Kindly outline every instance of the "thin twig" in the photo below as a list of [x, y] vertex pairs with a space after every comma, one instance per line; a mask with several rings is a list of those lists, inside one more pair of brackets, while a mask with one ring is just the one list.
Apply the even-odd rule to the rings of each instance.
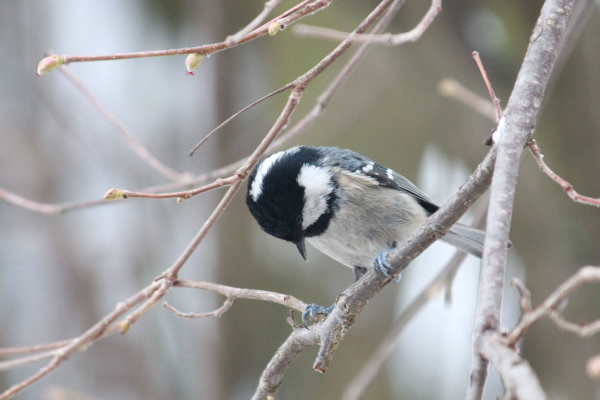
[[[492, 103], [466, 88], [456, 81], [451, 79], [444, 79], [438, 86], [440, 93], [445, 96], [453, 98], [459, 101], [492, 120], [494, 120], [494, 116]], [[540, 170], [561, 186], [572, 200], [583, 204], [600, 207], [600, 198], [593, 198], [579, 194], [569, 182], [562, 178], [549, 168], [543, 159], [544, 158], [536, 141], [533, 139], [527, 144]]]
[[106, 330], [110, 326], [120, 317], [130, 310], [140, 302], [159, 289], [161, 284], [157, 282], [153, 282], [152, 284], [134, 295], [124, 302], [118, 304], [114, 311], [108, 314], [79, 337], [69, 341], [67, 345], [52, 351], [52, 360], [38, 371], [26, 379], [10, 387], [0, 394], [0, 400], [5, 400], [10, 398], [28, 386], [47, 375], [57, 368], [73, 354], [78, 350], [89, 345], [94, 341], [102, 337]]
[[565, 300], [567, 300], [571, 294], [585, 284], [600, 283], [600, 267], [587, 266], [582, 268], [570, 278], [559, 286], [546, 300], [533, 310], [531, 308], [531, 301], [528, 292], [523, 283], [517, 279], [513, 279], [513, 283], [519, 290], [521, 297], [521, 305], [522, 315], [519, 322], [508, 334], [506, 339], [509, 345], [513, 345], [521, 339], [529, 330], [534, 324], [544, 317], [548, 317], [561, 329], [578, 335], [582, 337], [588, 337], [600, 332], [600, 319], [586, 324], [576, 324], [565, 320], [562, 314], [561, 306]]
[[0, 200], [3, 200], [8, 203], [18, 207], [38, 213], [48, 215], [57, 215], [66, 212], [105, 204], [109, 204], [103, 200], [97, 200], [82, 202], [69, 202], [52, 204], [33, 201], [6, 190], [0, 187]]
[[220, 124], [215, 128], [193, 147], [188, 153], [191, 156], [193, 156], [196, 150], [213, 135], [213, 134], [226, 125], [232, 120], [246, 111], [251, 108], [257, 105], [263, 101], [275, 95], [280, 93], [293, 87], [295, 85], [292, 83], [288, 83], [288, 84], [266, 95], [250, 104], [234, 114], [228, 118]]
[[[125, 53], [105, 55], [83, 56], [79, 56], [61, 55], [64, 65], [77, 62], [109, 61], [118, 60], [139, 58], [169, 56], [177, 55], [192, 54], [196, 53], [206, 55], [212, 54], [250, 41], [268, 33], [268, 25], [264, 25], [242, 37], [237, 43], [228, 43], [227, 40], [221, 42], [193, 47], [165, 50]], [[283, 12], [284, 17], [279, 20], [282, 26], [286, 26], [327, 7], [335, 0], [317, 0], [312, 2], [302, 2], [307, 5], [298, 9], [296, 6], [291, 9], [296, 10], [290, 14]]]
[[116, 130], [124, 138], [128, 145], [133, 151], [139, 157], [152, 168], [167, 178], [174, 181], [179, 181], [185, 178], [185, 174], [182, 174], [166, 166], [155, 157], [142, 145], [128, 128], [94, 95], [91, 92], [69, 69], [63, 66], [58, 69], [76, 89], [89, 101], [91, 105], [99, 111], [102, 115]]
[[53, 350], [64, 346], [71, 342], [69, 340], [64, 340], [56, 342], [38, 345], [22, 347], [8, 348], [0, 348], [0, 357], [12, 356], [17, 355], [34, 353], [44, 351]]
[[260, 26], [262, 22], [266, 19], [270, 12], [278, 5], [281, 0], [270, 0], [265, 2], [263, 10], [245, 27], [234, 35], [228, 36], [225, 40], [225, 42], [231, 45], [239, 43], [242, 37], [248, 34]]
[[472, 55], [475, 60], [478, 67], [486, 85], [491, 100], [494, 105], [495, 109], [495, 122], [498, 123], [502, 116], [502, 110], [500, 104], [500, 100], [498, 99], [490, 82], [486, 71], [481, 60], [477, 51], [473, 51]]
[[307, 304], [299, 300], [292, 296], [275, 292], [253, 289], [239, 288], [208, 282], [178, 279], [174, 283], [174, 287], [182, 287], [199, 289], [212, 291], [220, 294], [232, 299], [237, 299], [239, 298], [255, 300], [266, 301], [280, 304], [300, 312], [304, 311]]
[[541, 171], [543, 172], [559, 185], [561, 186], [566, 193], [573, 201], [592, 206], [600, 207], [600, 198], [594, 198], [580, 195], [569, 182], [565, 180], [552, 171], [543, 160], [543, 156], [535, 140], [532, 139], [528, 144], [528, 146]]
[[191, 312], [189, 313], [184, 313], [176, 309], [165, 302], [163, 303], [163, 307], [173, 312], [175, 316], [185, 319], [196, 319], [210, 317], [220, 317], [233, 305], [234, 299], [227, 297], [222, 306], [217, 309], [213, 311], [199, 314]]
[[315, 37], [333, 40], [350, 40], [354, 42], [365, 42], [377, 44], [383, 44], [392, 46], [396, 46], [412, 42], [416, 42], [423, 34], [431, 24], [435, 18], [442, 10], [442, 0], [432, 0], [430, 7], [425, 15], [415, 28], [405, 33], [397, 34], [363, 34], [350, 36], [351, 34], [331, 29], [306, 25], [299, 25], [294, 28], [294, 33], [302, 36]]
[[192, 190], [186, 191], [166, 193], [137, 192], [119, 189], [109, 189], [104, 196], [104, 199], [112, 201], [113, 197], [118, 193], [118, 197], [123, 199], [134, 198], [145, 198], [160, 199], [169, 198], [188, 199], [196, 195], [212, 190], [226, 186], [229, 186], [235, 183], [243, 180], [243, 178], [237, 175], [236, 175], [223, 179], [218, 179], [212, 183]]

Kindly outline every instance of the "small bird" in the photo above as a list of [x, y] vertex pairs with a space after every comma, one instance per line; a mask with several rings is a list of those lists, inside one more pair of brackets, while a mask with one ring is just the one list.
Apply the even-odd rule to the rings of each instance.
[[[249, 177], [246, 201], [248, 208], [262, 229], [268, 234], [295, 244], [302, 257], [307, 260], [305, 240], [328, 256], [353, 269], [356, 281], [370, 268], [391, 279], [390, 271], [391, 266], [387, 260], [387, 254], [400, 243], [404, 242], [439, 208], [432, 200], [405, 177], [353, 151], [330, 147], [297, 146], [268, 156], [254, 168]], [[441, 240], [481, 259], [485, 233], [457, 222]], [[328, 314], [334, 309], [311, 304], [306, 309], [302, 318], [305, 325], [318, 314]]]

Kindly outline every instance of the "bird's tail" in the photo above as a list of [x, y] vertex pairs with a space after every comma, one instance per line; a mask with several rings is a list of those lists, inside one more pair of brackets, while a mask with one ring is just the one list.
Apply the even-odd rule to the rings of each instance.
[[441, 240], [458, 248], [459, 249], [477, 257], [482, 258], [484, 239], [485, 241], [485, 232], [469, 226], [458, 223], [455, 223], [450, 230], [447, 235], [440, 239]]

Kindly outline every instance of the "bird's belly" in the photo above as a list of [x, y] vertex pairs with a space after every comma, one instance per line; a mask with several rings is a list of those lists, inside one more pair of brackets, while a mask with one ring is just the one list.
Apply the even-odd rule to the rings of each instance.
[[[423, 212], [423, 216], [413, 214], [408, 218], [399, 218], [397, 222], [392, 215], [383, 216], [383, 223], [375, 223], [352, 216], [336, 215], [330, 224], [326, 232], [318, 236], [307, 238], [308, 242], [325, 254], [351, 268], [358, 266], [372, 268], [373, 259], [382, 251], [390, 249], [407, 240], [412, 233], [425, 221], [426, 217]], [[384, 218], [393, 218], [387, 220]], [[344, 217], [343, 221], [339, 220]]]

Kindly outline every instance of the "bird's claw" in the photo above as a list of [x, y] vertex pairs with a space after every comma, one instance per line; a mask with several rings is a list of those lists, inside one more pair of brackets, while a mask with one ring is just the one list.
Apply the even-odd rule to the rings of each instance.
[[391, 280], [395, 283], [399, 282], [401, 279], [401, 273], [395, 278], [392, 277], [390, 273], [393, 269], [393, 268], [387, 259], [387, 255], [392, 251], [390, 250], [382, 250], [379, 254], [373, 261], [373, 267], [377, 273], [384, 276]]
[[324, 307], [313, 303], [306, 306], [305, 310], [302, 315], [302, 322], [304, 327], [308, 329], [308, 321], [315, 321], [317, 315], [323, 315], [327, 316], [331, 313], [335, 305], [335, 303], [329, 307]]

